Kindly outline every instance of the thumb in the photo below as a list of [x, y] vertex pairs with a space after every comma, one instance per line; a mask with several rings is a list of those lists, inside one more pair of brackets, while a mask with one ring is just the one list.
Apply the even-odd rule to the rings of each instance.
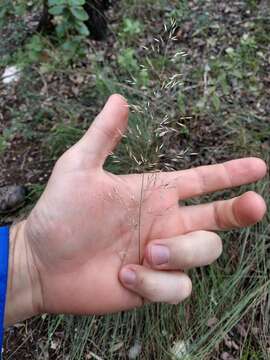
[[128, 120], [128, 105], [125, 99], [121, 95], [115, 94], [110, 97], [102, 110], [78, 144], [83, 151], [91, 156], [92, 166], [103, 166], [104, 163], [107, 157], [114, 149], [119, 142], [126, 129]]

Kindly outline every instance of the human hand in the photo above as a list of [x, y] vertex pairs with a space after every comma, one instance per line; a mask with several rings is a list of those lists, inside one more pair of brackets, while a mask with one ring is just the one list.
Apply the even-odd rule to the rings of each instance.
[[[233, 199], [195, 206], [179, 206], [179, 201], [199, 195], [256, 181], [264, 176], [266, 171], [265, 163], [261, 159], [251, 158], [231, 161], [219, 165], [205, 166], [194, 169], [174, 172], [125, 175], [117, 176], [103, 170], [104, 161], [118, 143], [127, 125], [128, 107], [124, 99], [118, 95], [113, 95], [82, 139], [65, 153], [57, 162], [52, 175], [42, 196], [26, 222], [20, 224], [19, 232], [23, 238], [20, 245], [16, 245], [29, 269], [28, 282], [32, 286], [31, 304], [33, 313], [47, 312], [52, 313], [99, 314], [129, 309], [143, 304], [144, 300], [178, 303], [191, 294], [191, 281], [184, 271], [189, 268], [206, 265], [214, 261], [220, 254], [222, 249], [221, 240], [213, 231], [245, 226], [255, 223], [263, 217], [266, 208], [263, 199], [256, 193], [250, 192]], [[154, 254], [154, 245], [159, 245], [156, 249]], [[6, 313], [11, 313], [12, 306]]]

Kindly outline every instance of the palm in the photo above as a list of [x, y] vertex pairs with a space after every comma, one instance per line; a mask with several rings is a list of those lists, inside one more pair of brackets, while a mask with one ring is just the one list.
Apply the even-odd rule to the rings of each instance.
[[[42, 282], [43, 292], [48, 295], [44, 299], [47, 312], [57, 312], [61, 311], [72, 313], [100, 313], [119, 310], [125, 307], [129, 308], [138, 303], [138, 297], [122, 287], [118, 279], [118, 274], [122, 265], [128, 263], [139, 263], [139, 252], [143, 251], [145, 243], [153, 239], [154, 232], [161, 215], [167, 215], [171, 205], [177, 198], [174, 193], [174, 189], [170, 189], [165, 200], [160, 202], [161, 191], [156, 191], [157, 184], [145, 187], [142, 193], [142, 178], [148, 179], [148, 176], [139, 175], [135, 176], [115, 176], [102, 170], [96, 171], [87, 168], [76, 172], [72, 167], [67, 169], [56, 168], [47, 188], [35, 210], [28, 220], [30, 231], [28, 230], [32, 250], [36, 257], [37, 265], [43, 275]], [[46, 239], [36, 235], [36, 227], [46, 228], [45, 235], [50, 234]], [[105, 310], [101, 305], [101, 299], [109, 295], [110, 306], [107, 302]], [[89, 309], [89, 299], [91, 299], [91, 309]], [[42, 213], [42, 222], [38, 219]], [[53, 254], [48, 250], [53, 248]], [[167, 231], [168, 235], [173, 229]], [[66, 309], [62, 308], [65, 303]]]
[[[235, 162], [192, 170], [187, 170], [180, 172], [116, 176], [103, 170], [94, 154], [101, 152], [100, 158], [103, 160], [118, 140], [117, 135], [106, 149], [103, 133], [94, 129], [65, 154], [57, 164], [45, 192], [29, 218], [26, 229], [27, 234], [37, 267], [42, 275], [40, 279], [44, 296], [44, 309], [49, 312], [84, 313], [104, 313], [127, 309], [142, 303], [140, 297], [122, 286], [118, 279], [118, 273], [123, 264], [137, 264], [145, 262], [144, 255], [145, 245], [152, 240], [170, 237], [197, 230], [213, 230], [249, 224], [257, 220], [258, 214], [252, 219], [246, 216], [245, 209], [251, 202], [250, 196], [237, 200], [193, 207], [179, 207], [179, 200], [224, 188], [255, 180], [261, 176], [262, 169], [254, 171], [252, 162]], [[95, 136], [101, 136], [100, 141], [92, 151], [89, 141], [95, 131]], [[125, 121], [119, 117], [121, 131], [125, 126]], [[233, 215], [237, 211], [237, 218]]]

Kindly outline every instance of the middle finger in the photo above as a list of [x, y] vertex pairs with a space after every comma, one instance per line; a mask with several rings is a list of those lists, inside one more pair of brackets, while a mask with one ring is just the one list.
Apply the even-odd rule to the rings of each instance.
[[253, 224], [261, 220], [266, 210], [266, 206], [264, 201], [260, 195], [250, 191], [238, 197], [227, 200], [223, 200], [205, 204], [181, 207], [177, 206], [173, 207], [168, 213], [156, 219], [152, 230], [151, 237], [152, 239], [167, 238], [199, 230], [209, 230], [213, 231], [226, 230], [248, 226]]

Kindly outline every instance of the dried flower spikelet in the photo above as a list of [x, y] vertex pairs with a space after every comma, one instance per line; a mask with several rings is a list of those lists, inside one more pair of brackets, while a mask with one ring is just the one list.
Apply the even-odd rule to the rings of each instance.
[[191, 360], [191, 358], [188, 353], [188, 343], [182, 340], [177, 340], [179, 341], [176, 341], [171, 349], [171, 353], [174, 355], [177, 360]]

